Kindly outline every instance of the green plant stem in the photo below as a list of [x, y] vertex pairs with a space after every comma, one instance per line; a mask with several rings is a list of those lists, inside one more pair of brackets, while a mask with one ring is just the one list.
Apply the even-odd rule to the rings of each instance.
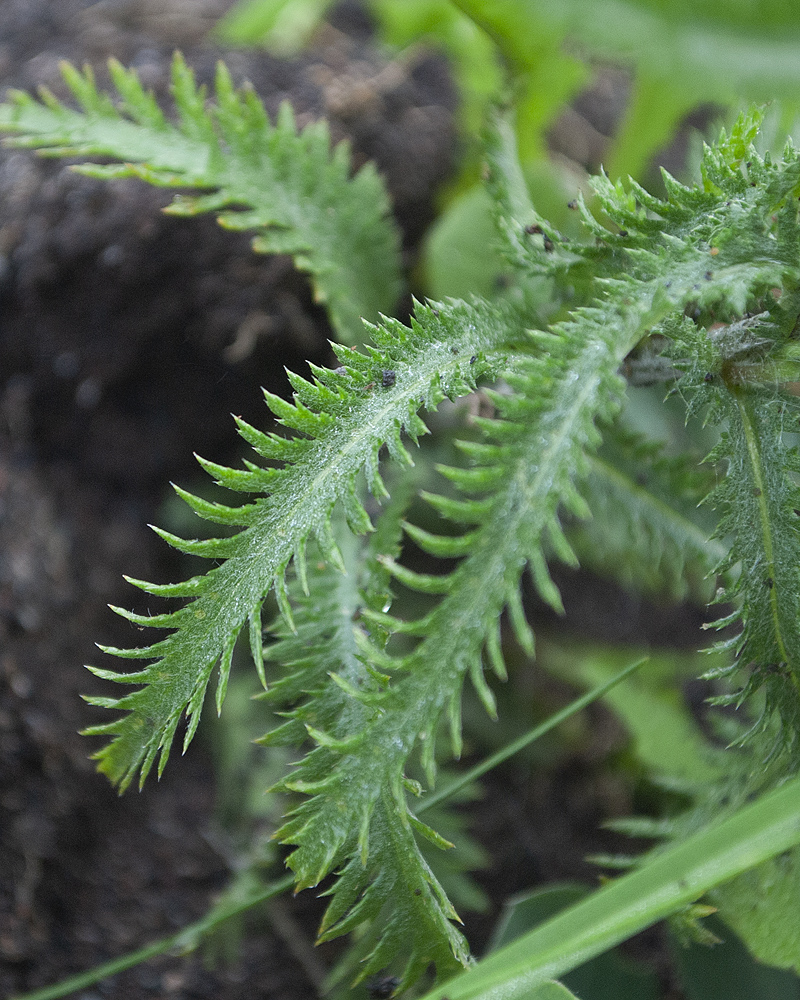
[[195, 940], [229, 918], [243, 913], [288, 890], [293, 884], [293, 876], [289, 875], [243, 901], [225, 908], [213, 909], [199, 920], [174, 934], [157, 940], [137, 950], [64, 980], [59, 983], [25, 994], [20, 994], [9, 1000], [56, 1000], [169, 951], [193, 946]]
[[609, 680], [589, 691], [549, 718], [543, 723], [504, 747], [455, 779], [442, 788], [424, 798], [414, 813], [419, 814], [445, 800], [496, 767], [567, 719], [602, 697], [618, 684], [633, 673], [649, 659], [644, 657], [629, 665]]
[[747, 805], [723, 821], [705, 829], [672, 848], [658, 854], [633, 873], [611, 882], [584, 900], [479, 962], [477, 966], [427, 993], [424, 1000], [523, 1000], [536, 985], [565, 973], [701, 897], [705, 892], [800, 843], [800, 781], [797, 777], [780, 788]]

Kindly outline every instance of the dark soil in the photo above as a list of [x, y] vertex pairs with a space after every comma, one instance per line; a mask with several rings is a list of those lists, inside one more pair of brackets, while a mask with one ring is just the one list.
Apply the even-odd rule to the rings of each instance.
[[[123, 574], [164, 581], [181, 574], [173, 555], [144, 525], [162, 518], [169, 479], [190, 485], [199, 475], [192, 451], [221, 462], [237, 460], [231, 411], [261, 426], [266, 415], [257, 387], [286, 392], [283, 366], [302, 371], [305, 358], [328, 364], [328, 324], [288, 259], [254, 257], [247, 236], [222, 231], [212, 219], [175, 220], [159, 213], [169, 196], [134, 182], [101, 183], [71, 173], [64, 164], [8, 149], [0, 154], [0, 994], [7, 996], [40, 987], [139, 947], [199, 918], [231, 876], [215, 813], [214, 772], [202, 739], [169, 765], [162, 781], [119, 799], [88, 758], [91, 742], [76, 733], [101, 717], [80, 699], [80, 693], [109, 693], [82, 666], [101, 658], [93, 642], [130, 646], [132, 625], [107, 612], [107, 602], [143, 609], [142, 596], [122, 581]], [[251, 80], [272, 113], [283, 99], [292, 99], [301, 123], [323, 114], [331, 120], [334, 139], [351, 138], [357, 163], [374, 157], [389, 182], [410, 263], [432, 213], [432, 198], [455, 161], [454, 90], [442, 58], [427, 53], [391, 66], [370, 42], [368, 24], [356, 4], [342, 4], [311, 53], [290, 62], [253, 52], [222, 53], [202, 40], [231, 0], [0, 0], [0, 86], [62, 88], [58, 59], [92, 63], [101, 79], [109, 54], [137, 67], [147, 85], [164, 94], [171, 50], [179, 45], [203, 81], [222, 54], [238, 81]], [[582, 857], [609, 844], [594, 833], [601, 818], [628, 808], [630, 790], [596, 780], [621, 735], [599, 711], [593, 748], [535, 780], [521, 770], [499, 774], [476, 811], [478, 833], [494, 854], [494, 868], [482, 878], [493, 900], [493, 914], [466, 927], [481, 942], [505, 895], [534, 883], [592, 874]], [[320, 909], [308, 892], [252, 929], [235, 961], [210, 971], [197, 956], [160, 958], [82, 992], [83, 999], [296, 998], [313, 996], [318, 970], [308, 953]], [[630, 602], [611, 612], [611, 623], [632, 619]], [[568, 591], [585, 596], [585, 583], [565, 582]]]

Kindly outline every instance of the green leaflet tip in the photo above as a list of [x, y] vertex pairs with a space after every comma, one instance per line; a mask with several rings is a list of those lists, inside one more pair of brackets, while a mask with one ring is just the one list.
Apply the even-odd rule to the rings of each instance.
[[[114, 671], [95, 667], [87, 664], [85, 668], [95, 676], [101, 679], [110, 681], [116, 683], [129, 684], [146, 683], [148, 678], [148, 671], [146, 670], [124, 674]], [[98, 647], [105, 652], [111, 651], [113, 656], [113, 647]]]
[[[114, 736], [118, 734], [117, 723], [117, 719], [115, 721], [108, 723], [90, 726], [79, 731], [79, 735], [84, 736]], [[102, 749], [90, 755], [90, 759], [101, 759], [105, 754], [105, 748]]]
[[101, 696], [81, 695], [82, 700], [94, 707], [99, 707], [107, 709], [115, 709], [119, 707], [120, 699]]
[[273, 587], [278, 604], [282, 617], [293, 634], [297, 634], [297, 630], [289, 598], [285, 577], [286, 565], [278, 569], [279, 570], [273, 580]]
[[159, 615], [141, 615], [117, 606], [109, 604], [108, 606], [111, 611], [138, 626], [144, 627], [167, 628], [177, 628], [178, 624], [177, 620], [179, 612], [170, 613]]

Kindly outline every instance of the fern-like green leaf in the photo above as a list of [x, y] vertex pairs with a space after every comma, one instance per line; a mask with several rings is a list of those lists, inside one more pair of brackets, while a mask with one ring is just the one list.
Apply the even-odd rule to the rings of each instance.
[[[507, 329], [495, 312], [479, 304], [419, 307], [411, 329], [391, 320], [374, 331], [376, 345], [364, 353], [345, 347], [335, 348], [342, 364], [336, 371], [315, 367], [313, 382], [292, 374], [294, 404], [267, 394], [267, 402], [291, 435], [265, 434], [237, 418], [240, 434], [272, 468], [248, 462], [242, 471], [200, 461], [220, 485], [254, 494], [258, 499], [234, 508], [189, 501], [201, 516], [245, 526], [238, 534], [226, 538], [187, 542], [159, 530], [161, 537], [180, 550], [222, 562], [203, 576], [167, 586], [131, 581], [146, 591], [161, 596], [191, 598], [189, 603], [175, 611], [151, 617], [118, 610], [137, 625], [172, 630], [167, 637], [146, 648], [109, 653], [157, 661], [130, 677], [118, 674], [114, 680], [147, 685], [119, 699], [113, 706], [130, 714], [88, 730], [91, 734], [112, 736], [114, 740], [97, 754], [101, 770], [124, 790], [138, 768], [143, 781], [158, 754], [162, 771], [183, 711], [188, 710], [187, 745], [196, 728], [206, 686], [216, 664], [221, 661], [223, 677], [232, 643], [248, 618], [256, 665], [261, 662], [259, 610], [272, 588], [289, 623], [292, 619], [283, 575], [294, 558], [301, 580], [305, 572], [305, 545], [314, 537], [326, 559], [342, 564], [330, 527], [331, 511], [340, 501], [352, 527], [365, 531], [371, 523], [355, 491], [356, 478], [363, 470], [372, 493], [379, 498], [386, 493], [379, 470], [379, 451], [384, 445], [400, 462], [411, 462], [401, 435], [415, 439], [427, 430], [417, 411], [473, 390], [477, 378], [493, 374]], [[109, 708], [109, 699], [88, 699]]]
[[725, 477], [707, 499], [721, 514], [716, 534], [732, 541], [719, 569], [732, 574], [718, 599], [735, 603], [734, 613], [717, 623], [719, 627], [741, 621], [741, 635], [725, 644], [736, 656], [730, 667], [715, 671], [713, 676], [730, 676], [743, 666], [751, 666], [749, 681], [730, 699], [740, 704], [762, 686], [766, 688], [765, 712], [756, 728], [765, 728], [774, 711], [783, 719], [779, 740], [797, 749], [800, 729], [800, 672], [798, 622], [800, 595], [797, 473], [800, 466], [792, 438], [798, 423], [800, 400], [790, 389], [798, 374], [795, 329], [800, 306], [797, 289], [800, 285], [800, 232], [796, 204], [800, 183], [800, 158], [790, 145], [779, 162], [758, 153], [753, 144], [759, 120], [743, 117], [716, 148], [707, 150], [703, 165], [704, 188], [711, 210], [701, 225], [715, 264], [709, 285], [719, 281], [726, 295], [722, 309], [701, 293], [693, 304], [694, 318], [677, 317], [664, 329], [673, 339], [671, 350], [674, 361], [686, 371], [678, 384], [691, 412], [724, 428], [719, 442], [708, 458], [725, 471]]
[[589, 458], [587, 478], [580, 488], [593, 515], [589, 519], [569, 525], [567, 535], [582, 565], [635, 590], [679, 600], [689, 596], [708, 601], [714, 594], [712, 571], [723, 559], [726, 550], [721, 543], [708, 537], [713, 527], [703, 523], [696, 506], [708, 491], [710, 476], [698, 474], [696, 462], [688, 457], [667, 458], [657, 444], [615, 430], [607, 433], [600, 453]]
[[[124, 714], [87, 732], [112, 738], [98, 753], [99, 767], [121, 788], [165, 765], [177, 727], [186, 716], [185, 746], [195, 732], [211, 675], [218, 669], [217, 708], [222, 706], [237, 637], [246, 626], [256, 668], [265, 683], [269, 658], [285, 667], [267, 697], [286, 718], [265, 742], [315, 747], [277, 787], [301, 797], [278, 832], [300, 889], [333, 875], [322, 940], [371, 924], [362, 970], [365, 977], [404, 954], [403, 987], [411, 984], [432, 961], [442, 975], [469, 961], [454, 909], [420, 848], [419, 837], [441, 849], [449, 843], [415, 814], [411, 800], [421, 789], [407, 774], [418, 753], [426, 782], [436, 781], [438, 735], [447, 729], [453, 755], [461, 753], [461, 689], [468, 678], [490, 715], [495, 705], [485, 668], [505, 677], [499, 621], [505, 612], [523, 649], [532, 654], [534, 640], [523, 611], [520, 582], [526, 570], [542, 600], [561, 610], [547, 558], [577, 561], [561, 521], [594, 515], [602, 527], [612, 504], [627, 506], [622, 531], [643, 536], [629, 550], [661, 567], [672, 587], [687, 564], [700, 575], [725, 539], [733, 542], [717, 566], [742, 627], [730, 671], [752, 661], [755, 669], [740, 698], [766, 684], [765, 729], [774, 730], [776, 708], [783, 722], [781, 746], [795, 744], [800, 727], [798, 459], [792, 448], [800, 402], [790, 390], [797, 368], [796, 326], [800, 308], [800, 160], [791, 148], [775, 163], [752, 147], [758, 119], [745, 118], [704, 156], [701, 186], [684, 186], [665, 174], [665, 199], [602, 175], [593, 182], [607, 227], [577, 199], [588, 241], [568, 242], [535, 213], [524, 188], [508, 123], [496, 122], [488, 150], [501, 239], [519, 283], [496, 301], [418, 305], [409, 327], [388, 318], [369, 328], [374, 344], [361, 350], [336, 344], [337, 369], [313, 367], [310, 380], [291, 373], [292, 402], [267, 393], [267, 403], [283, 431], [266, 433], [237, 418], [239, 432], [256, 454], [235, 470], [200, 459], [216, 483], [246, 496], [239, 507], [178, 493], [200, 517], [241, 531], [222, 538], [186, 540], [158, 530], [175, 549], [214, 561], [209, 572], [175, 584], [132, 582], [150, 594], [186, 602], [175, 610], [151, 616], [117, 608], [134, 625], [168, 633], [145, 648], [107, 652], [148, 664], [129, 675], [96, 668], [99, 677], [136, 688], [122, 697], [88, 699]], [[379, 186], [370, 172], [350, 179], [346, 154], [330, 151], [322, 128], [296, 135], [287, 112], [271, 127], [253, 94], [236, 94], [221, 69], [211, 110], [180, 60], [176, 60], [173, 87], [180, 123], [172, 127], [132, 74], [112, 67], [122, 109], [98, 92], [90, 75], [65, 71], [82, 112], [70, 111], [48, 96], [0, 107], [0, 125], [60, 155], [107, 155], [124, 162], [89, 169], [99, 176], [139, 176], [153, 183], [206, 190], [172, 206], [180, 212], [219, 211], [225, 225], [257, 229], [259, 248], [293, 253], [314, 278], [342, 329], [378, 306], [369, 287], [397, 290], [377, 259], [380, 247], [394, 246]], [[652, 334], [672, 342], [666, 367], [690, 408], [725, 426], [711, 458], [726, 474], [709, 499], [721, 512], [717, 540], [709, 546], [673, 496], [687, 484], [687, 471], [612, 430], [626, 387], [620, 371], [630, 353]], [[402, 560], [396, 504], [379, 520], [374, 543], [361, 549], [356, 536], [371, 532], [375, 506], [361, 490], [385, 500], [382, 453], [407, 468], [412, 444], [427, 428], [419, 413], [502, 377], [485, 395], [495, 412], [474, 419], [479, 439], [459, 444], [464, 464], [439, 468], [445, 486], [423, 496], [450, 525], [442, 531], [407, 523], [406, 534], [433, 559], [448, 559], [447, 569], [419, 571]], [[389, 608], [391, 580], [425, 595], [427, 612], [403, 618]], [[263, 648], [261, 605], [273, 590], [281, 613], [272, 650]], [[337, 508], [352, 534], [338, 531]], [[651, 480], [649, 491], [636, 478], [643, 469]]]
[[[493, 697], [484, 677], [483, 652], [499, 674], [504, 671], [497, 632], [500, 615], [506, 605], [521, 641], [530, 649], [533, 642], [520, 605], [520, 576], [527, 567], [541, 595], [557, 607], [561, 601], [545, 567], [545, 542], [566, 559], [570, 552], [559, 523], [558, 508], [585, 515], [585, 505], [573, 485], [577, 475], [585, 470], [585, 453], [598, 445], [597, 419], [609, 419], [618, 407], [622, 384], [616, 373], [622, 358], [663, 311], [656, 285], [645, 288], [642, 299], [625, 305], [614, 299], [581, 312], [550, 332], [530, 332], [527, 354], [519, 354], [504, 374], [511, 393], [491, 393], [499, 416], [479, 421], [486, 440], [467, 446], [472, 468], [443, 470], [465, 499], [429, 496], [430, 502], [449, 518], [471, 524], [469, 553], [449, 576], [423, 577], [387, 558], [383, 564], [408, 587], [444, 594], [431, 613], [413, 623], [367, 607], [362, 614], [369, 625], [390, 632], [405, 632], [420, 639], [411, 653], [396, 653], [357, 628], [355, 638], [368, 680], [338, 675], [338, 686], [353, 702], [349, 712], [339, 711], [314, 750], [279, 787], [308, 795], [279, 832], [282, 841], [296, 845], [288, 860], [302, 886], [313, 886], [332, 871], [340, 871], [323, 927], [324, 938], [353, 929], [368, 918], [376, 919], [390, 896], [403, 919], [393, 916], [366, 961], [366, 969], [379, 969], [397, 949], [399, 936], [417, 941], [402, 982], [411, 982], [430, 959], [443, 971], [467, 957], [450, 921], [455, 914], [423, 863], [414, 835], [436, 841], [436, 835], [421, 824], [404, 798], [404, 776], [409, 757], [417, 747], [430, 784], [436, 773], [435, 744], [440, 725], [447, 723], [455, 756], [461, 751], [460, 703], [462, 683], [468, 676], [490, 713], [494, 712]], [[433, 554], [458, 554], [462, 543], [410, 529], [415, 540]], [[417, 913], [408, 894], [426, 902], [425, 914]], [[386, 867], [386, 857], [402, 855], [404, 863]], [[302, 718], [308, 725], [312, 708], [303, 708]]]
[[[498, 410], [496, 419], [477, 419], [486, 439], [464, 446], [472, 466], [442, 470], [464, 497], [430, 496], [430, 501], [445, 517], [468, 525], [468, 543], [412, 528], [412, 538], [433, 556], [465, 556], [453, 572], [443, 576], [420, 575], [389, 560], [386, 564], [402, 584], [442, 598], [424, 618], [410, 622], [367, 610], [367, 621], [419, 639], [412, 653], [397, 653], [360, 636], [360, 650], [373, 671], [375, 689], [366, 694], [351, 686], [347, 692], [366, 707], [382, 709], [360, 734], [357, 755], [338, 747], [320, 747], [306, 778], [286, 784], [312, 796], [283, 831], [284, 840], [297, 845], [289, 861], [302, 880], [316, 880], [333, 868], [333, 858], [322, 856], [319, 843], [349, 813], [350, 853], [366, 842], [351, 831], [379, 828], [387, 801], [415, 826], [398, 793], [406, 760], [417, 743], [430, 782], [435, 774], [434, 737], [441, 723], [448, 722], [454, 754], [460, 751], [459, 691], [468, 675], [491, 713], [494, 701], [483, 674], [484, 658], [503, 674], [496, 624], [505, 606], [521, 642], [530, 649], [532, 640], [521, 610], [519, 578], [526, 566], [540, 595], [557, 608], [560, 602], [545, 565], [545, 547], [567, 561], [573, 557], [558, 521], [559, 508], [584, 516], [588, 509], [575, 484], [602, 460], [588, 457], [599, 441], [596, 420], [608, 420], [618, 408], [622, 387], [616, 372], [621, 361], [644, 334], [679, 324], [686, 310], [737, 312], [792, 275], [785, 246], [764, 239], [753, 256], [731, 246], [714, 254], [708, 231], [723, 218], [735, 219], [739, 210], [733, 196], [741, 187], [723, 146], [722, 162], [707, 156], [707, 177], [716, 177], [705, 191], [669, 182], [669, 199], [662, 203], [635, 188], [633, 194], [601, 177], [597, 185], [607, 214], [625, 231], [618, 237], [602, 229], [604, 247], [578, 246], [571, 253], [591, 260], [599, 270], [617, 268], [617, 276], [595, 280], [596, 300], [547, 332], [531, 332], [527, 352], [517, 351], [504, 373], [509, 392], [488, 394]], [[360, 865], [353, 856], [332, 891], [336, 931], [355, 927], [366, 914], [377, 915], [368, 891], [363, 898], [364, 855]], [[684, 521], [680, 546], [707, 562], [709, 549]], [[775, 181], [768, 202], [752, 210], [762, 226], [787, 190]], [[718, 281], [708, 266], [722, 255]], [[348, 851], [348, 836], [341, 827], [339, 850]], [[671, 516], [672, 544], [678, 545], [676, 520]], [[783, 184], [794, 185], [791, 167]], [[586, 218], [594, 234], [602, 228]]]
[[98, 90], [89, 67], [81, 73], [67, 63], [63, 67], [64, 78], [81, 110], [68, 108], [43, 89], [40, 102], [21, 92], [13, 92], [11, 103], [0, 105], [0, 129], [17, 133], [13, 144], [35, 148], [51, 156], [111, 158], [111, 164], [79, 166], [81, 172], [97, 177], [135, 177], [161, 187], [197, 189], [202, 193], [177, 196], [167, 211], [178, 216], [215, 211], [221, 223], [231, 229], [255, 231], [253, 246], [259, 252], [292, 254], [298, 268], [310, 274], [317, 300], [325, 304], [339, 337], [348, 344], [363, 341], [362, 317], [372, 321], [395, 306], [400, 294], [399, 242], [383, 184], [371, 164], [352, 176], [350, 154], [345, 142], [332, 151], [326, 123], [311, 124], [298, 135], [291, 107], [284, 103], [274, 125], [270, 123], [260, 100], [251, 88], [237, 92], [223, 63], [217, 69], [214, 102], [208, 102], [204, 87], [196, 87], [192, 73], [178, 53], [173, 60], [172, 87], [178, 122], [169, 122], [151, 94], [144, 91], [135, 73], [112, 60], [108, 66], [119, 97], [116, 102]]
[[800, 626], [797, 619], [800, 600], [800, 529], [797, 512], [800, 507], [800, 490], [796, 484], [800, 466], [795, 448], [787, 442], [787, 431], [793, 434], [800, 418], [800, 401], [790, 393], [782, 397], [769, 390], [740, 392], [721, 391], [715, 410], [728, 419], [728, 428], [709, 458], [727, 462], [727, 475], [708, 500], [723, 511], [718, 530], [734, 538], [724, 566], [739, 565], [739, 573], [723, 595], [737, 602], [736, 612], [717, 623], [721, 626], [740, 620], [743, 629], [733, 645], [737, 658], [729, 669], [714, 672], [716, 676], [730, 676], [744, 664], [750, 667], [750, 676], [740, 692], [722, 699], [740, 704], [763, 685], [767, 691], [765, 710], [757, 726], [766, 729], [771, 713], [778, 711], [783, 721], [780, 739], [797, 751], [800, 738]]
[[[714, 264], [686, 315], [672, 315], [661, 330], [673, 340], [669, 350], [673, 363], [684, 372], [676, 386], [687, 403], [689, 414], [721, 428], [719, 440], [708, 457], [720, 479], [706, 500], [720, 513], [716, 533], [727, 549], [717, 567], [725, 584], [716, 597], [735, 608], [717, 626], [739, 625], [739, 634], [717, 646], [728, 662], [706, 676], [722, 680], [746, 674], [740, 689], [713, 700], [741, 708], [741, 717], [715, 720], [721, 736], [739, 749], [726, 751], [725, 775], [702, 788], [683, 789], [694, 800], [690, 810], [652, 830], [678, 840], [781, 781], [797, 769], [800, 726], [800, 677], [797, 653], [800, 598], [798, 460], [795, 445], [800, 409], [796, 390], [798, 363], [795, 337], [800, 306], [800, 227], [796, 205], [800, 186], [800, 165], [791, 145], [777, 161], [755, 149], [759, 117], [743, 116], [715, 147], [706, 150], [702, 166], [703, 188], [692, 195], [706, 211], [689, 224]], [[783, 932], [796, 921], [797, 850], [717, 888], [710, 899], [762, 962], [798, 969], [797, 935]], [[716, 301], [706, 290], [719, 280], [723, 295]], [[752, 695], [763, 686], [764, 696], [758, 709]], [[688, 203], [687, 196], [675, 188], [678, 202]]]
[[[320, 929], [320, 940], [327, 940], [370, 922], [373, 936], [360, 964], [358, 979], [363, 979], [405, 955], [404, 983], [412, 983], [432, 961], [441, 972], [456, 971], [468, 958], [468, 946], [452, 922], [457, 915], [417, 844], [414, 833], [421, 833], [440, 847], [452, 846], [411, 815], [406, 804], [406, 783], [399, 774], [391, 787], [380, 784], [381, 767], [365, 747], [366, 733], [383, 718], [390, 704], [385, 680], [363, 660], [354, 621], [363, 611], [386, 608], [388, 572], [378, 556], [397, 555], [403, 499], [401, 489], [382, 515], [368, 545], [360, 545], [350, 536], [340, 534], [346, 572], [342, 574], [323, 561], [312, 562], [308, 575], [308, 593], [304, 595], [296, 580], [290, 588], [297, 631], [293, 633], [280, 617], [271, 628], [279, 639], [268, 650], [269, 657], [282, 663], [286, 672], [262, 697], [274, 707], [281, 707], [288, 721], [263, 738], [264, 745], [300, 745], [310, 737], [316, 745], [294, 773], [281, 782], [277, 789], [314, 795], [313, 799], [296, 806], [277, 835], [282, 841], [306, 843], [306, 850], [288, 856], [300, 887], [317, 884], [331, 868], [339, 869], [337, 883], [327, 892], [332, 898]], [[361, 778], [349, 787], [345, 805], [341, 781], [350, 761], [360, 761]], [[365, 759], [371, 760], [379, 778], [370, 780]], [[331, 802], [332, 812], [319, 806], [323, 802]]]

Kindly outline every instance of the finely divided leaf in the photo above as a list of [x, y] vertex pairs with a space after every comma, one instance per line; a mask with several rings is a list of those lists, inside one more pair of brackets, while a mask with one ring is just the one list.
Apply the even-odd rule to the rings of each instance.
[[72, 110], [43, 90], [40, 102], [21, 92], [12, 93], [12, 103], [0, 105], [0, 130], [16, 132], [15, 144], [35, 148], [52, 156], [110, 158], [111, 163], [79, 167], [82, 172], [99, 177], [136, 177], [161, 187], [197, 189], [202, 193], [177, 196], [167, 212], [188, 216], [213, 210], [226, 228], [255, 231], [253, 246], [259, 252], [292, 254], [298, 267], [310, 274], [317, 300], [325, 304], [339, 338], [350, 344], [364, 341], [361, 317], [372, 320], [395, 307], [401, 291], [398, 234], [389, 214], [389, 200], [381, 180], [370, 163], [353, 176], [349, 151], [344, 142], [331, 152], [327, 125], [320, 121], [298, 133], [290, 106], [284, 103], [276, 122], [271, 124], [261, 102], [252, 89], [235, 90], [224, 64], [217, 68], [214, 101], [209, 101], [179, 54], [173, 60], [172, 88], [178, 122], [168, 122], [152, 95], [144, 91], [135, 73], [112, 60], [108, 66], [119, 96], [117, 103], [97, 90], [90, 68], [81, 73], [66, 63], [62, 72], [81, 110]]
[[614, 429], [606, 434], [603, 448], [588, 460], [588, 474], [580, 489], [593, 516], [569, 525], [566, 534], [582, 565], [614, 579], [627, 588], [681, 600], [689, 596], [706, 602], [714, 595], [713, 568], [722, 561], [726, 548], [716, 539], [708, 539], [714, 525], [702, 523], [710, 518], [697, 509], [712, 476], [699, 474], [696, 458], [690, 456], [668, 457], [658, 445]]
[[[289, 624], [293, 620], [284, 582], [285, 569], [294, 558], [302, 575], [307, 541], [315, 538], [325, 558], [335, 563], [341, 560], [329, 522], [335, 504], [342, 502], [350, 523], [365, 530], [370, 521], [353, 488], [357, 477], [363, 471], [373, 495], [386, 495], [379, 469], [379, 452], [384, 443], [400, 461], [411, 461], [401, 440], [404, 434], [414, 440], [427, 429], [416, 411], [423, 407], [433, 408], [446, 396], [456, 397], [474, 389], [476, 379], [494, 371], [487, 357], [500, 347], [507, 329], [494, 312], [478, 303], [420, 307], [410, 329], [392, 320], [374, 331], [377, 345], [366, 353], [336, 346], [341, 365], [336, 371], [315, 368], [313, 382], [293, 375], [294, 404], [267, 394], [267, 403], [290, 434], [263, 433], [238, 418], [239, 431], [270, 468], [246, 460], [243, 471], [200, 461], [220, 485], [253, 494], [257, 499], [235, 508], [189, 501], [202, 515], [245, 526], [238, 534], [226, 538], [185, 541], [160, 530], [161, 537], [180, 550], [221, 562], [203, 576], [166, 587], [133, 581], [148, 593], [192, 599], [178, 610], [152, 617], [119, 611], [138, 625], [170, 630], [170, 634], [152, 646], [116, 655], [156, 660], [131, 678], [119, 674], [114, 680], [147, 685], [111, 703], [106, 699], [88, 699], [129, 712], [123, 718], [91, 728], [90, 734], [111, 736], [113, 741], [97, 754], [100, 769], [124, 790], [138, 769], [143, 780], [160, 753], [159, 773], [163, 769], [182, 714], [187, 708], [189, 725], [184, 747], [194, 732], [208, 680], [221, 657], [223, 691], [228, 652], [244, 624], [251, 618], [250, 635], [258, 634], [259, 607], [272, 588]], [[382, 376], [387, 370], [395, 373], [390, 385]]]

